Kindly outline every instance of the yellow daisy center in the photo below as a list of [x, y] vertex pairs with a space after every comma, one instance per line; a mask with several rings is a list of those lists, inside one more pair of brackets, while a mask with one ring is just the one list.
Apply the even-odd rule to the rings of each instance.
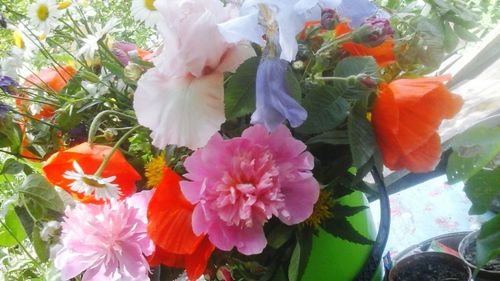
[[86, 177], [82, 177], [82, 179], [81, 180], [86, 184], [96, 188], [104, 188], [107, 186], [104, 184], [102, 184], [97, 181], [97, 180], [90, 178]]
[[14, 31], [13, 34], [14, 43], [18, 48], [23, 49], [25, 48], [25, 44], [23, 39], [21, 33], [17, 31]]
[[314, 227], [319, 227], [322, 222], [327, 219], [332, 217], [332, 214], [330, 210], [334, 203], [331, 197], [331, 193], [328, 191], [324, 191], [322, 190], [320, 194], [319, 198], [313, 209], [313, 213], [304, 223], [309, 226]]
[[70, 5], [71, 7], [72, 2], [70, 1], [64, 1], [58, 4], [58, 8], [59, 10], [63, 10], [69, 7]]
[[36, 13], [38, 18], [41, 21], [46, 21], [49, 15], [49, 9], [47, 5], [43, 4], [39, 6]]
[[165, 160], [165, 154], [163, 153], [157, 157], [153, 158], [150, 162], [145, 165], [145, 175], [147, 179], [147, 187], [152, 188], [156, 187], [161, 181], [163, 178], [163, 171], [166, 165]]
[[157, 10], [155, 6], [154, 5], [155, 0], [144, 0], [145, 7], [149, 10], [151, 11], [155, 11]]

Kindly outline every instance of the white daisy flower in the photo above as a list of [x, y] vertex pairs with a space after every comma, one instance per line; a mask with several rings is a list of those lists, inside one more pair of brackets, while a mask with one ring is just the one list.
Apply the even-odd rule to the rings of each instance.
[[88, 61], [93, 61], [95, 54], [99, 48], [98, 42], [105, 36], [112, 31], [113, 28], [119, 24], [119, 19], [113, 18], [108, 21], [104, 27], [98, 26], [96, 28], [96, 33], [87, 35], [83, 40], [83, 45], [76, 54], [76, 58], [82, 56]]
[[112, 183], [116, 178], [116, 176], [106, 178], [102, 178], [97, 176], [91, 175], [86, 175], [83, 170], [75, 160], [73, 163], [74, 171], [66, 171], [62, 176], [67, 179], [74, 180], [74, 182], [69, 185], [73, 191], [77, 192], [82, 193], [87, 196], [93, 195], [97, 200], [118, 199], [122, 194], [122, 193], [118, 185]]
[[144, 21], [145, 25], [149, 27], [154, 27], [160, 21], [162, 16], [157, 10], [154, 4], [156, 0], [132, 0], [131, 12], [134, 18], [139, 21]]
[[58, 8], [58, 3], [54, 0], [37, 0], [28, 7], [28, 14], [32, 24], [36, 26], [39, 30], [46, 34], [48, 34], [54, 25], [56, 24], [61, 12]]

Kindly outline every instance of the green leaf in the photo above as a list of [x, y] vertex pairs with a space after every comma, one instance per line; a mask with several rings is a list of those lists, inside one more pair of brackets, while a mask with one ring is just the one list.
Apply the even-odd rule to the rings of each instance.
[[301, 280], [305, 270], [310, 254], [312, 246], [312, 235], [308, 233], [304, 233], [301, 235], [297, 235], [297, 239], [295, 247], [292, 253], [288, 270], [288, 281], [297, 281]]
[[367, 206], [348, 206], [337, 203], [331, 209], [332, 214], [334, 214], [334, 216], [343, 217], [349, 217], [354, 215], [368, 208]]
[[19, 173], [23, 171], [24, 169], [24, 164], [12, 158], [10, 158], [6, 160], [0, 172], [0, 174], [7, 174], [14, 175]]
[[294, 228], [280, 223], [278, 223], [271, 231], [269, 235], [267, 237], [268, 245], [272, 247], [273, 248], [277, 249], [284, 245], [292, 236]]
[[302, 92], [300, 83], [296, 75], [291, 67], [288, 67], [287, 72], [285, 78], [286, 84], [290, 94], [298, 103], [300, 103], [302, 99]]
[[454, 26], [454, 30], [457, 35], [462, 39], [466, 41], [473, 42], [479, 41], [480, 40], [476, 35], [472, 33], [462, 26], [458, 24], [455, 24]]
[[476, 263], [479, 269], [480, 268], [487, 264], [488, 261], [500, 255], [500, 214], [497, 214], [494, 218], [490, 220], [483, 224], [480, 230], [479, 234], [477, 238], [477, 250]]
[[298, 132], [306, 134], [313, 134], [320, 133], [334, 129], [344, 121], [348, 114], [349, 104], [341, 95], [344, 91], [343, 87], [338, 84], [331, 86], [321, 86], [313, 88], [306, 96], [302, 104], [308, 113], [308, 116], [303, 125], [297, 128]]
[[376, 142], [372, 126], [366, 117], [366, 110], [361, 108], [361, 106], [357, 106], [349, 116], [348, 121], [348, 134], [351, 145], [350, 147], [353, 160], [353, 164], [356, 168], [360, 168], [372, 158], [376, 151]]
[[0, 247], [9, 247], [17, 245], [19, 241], [23, 241], [27, 236], [25, 231], [21, 223], [12, 206], [10, 206], [4, 218], [0, 218], [3, 224], [0, 225]]
[[341, 77], [348, 77], [353, 75], [355, 76], [361, 74], [366, 74], [374, 78], [378, 78], [378, 67], [376, 62], [373, 57], [369, 56], [363, 57], [350, 57], [346, 58], [339, 62], [335, 69], [334, 76]]
[[500, 193], [500, 166], [493, 171], [484, 169], [480, 171], [468, 180], [466, 182], [464, 190], [471, 201], [473, 205], [470, 210], [468, 214], [474, 215], [478, 215], [487, 212], [493, 201]]
[[235, 74], [230, 77], [225, 89], [224, 101], [225, 105], [225, 114], [227, 119], [231, 119], [244, 116], [255, 111], [255, 91], [256, 75], [259, 62], [259, 57], [254, 57], [249, 59], [239, 66]]
[[40, 234], [41, 229], [37, 226], [36, 225], [33, 229], [30, 239], [37, 255], [42, 262], [44, 262], [48, 260], [49, 253], [49, 249], [47, 243], [41, 239]]
[[103, 66], [107, 69], [113, 74], [119, 77], [120, 78], [125, 80], [126, 78], [124, 74], [124, 69], [122, 65], [116, 62], [111, 59], [107, 59], [102, 62]]
[[64, 212], [64, 205], [62, 201], [52, 185], [41, 175], [35, 174], [27, 176], [25, 180], [21, 186], [19, 191], [25, 195], [25, 197], [30, 199], [38, 203], [42, 206], [60, 213]]
[[322, 224], [323, 229], [334, 236], [339, 238], [345, 240], [355, 243], [366, 245], [372, 245], [373, 241], [367, 238], [358, 232], [345, 217], [336, 217], [334, 213], [334, 217], [330, 219], [324, 221]]
[[459, 39], [458, 37], [453, 30], [450, 24], [451, 23], [444, 23], [444, 48], [446, 52], [450, 53], [454, 52], [459, 43]]
[[494, 159], [500, 152], [500, 128], [474, 127], [457, 136], [452, 141], [452, 146], [453, 152], [448, 159], [447, 172], [448, 181], [452, 184], [468, 179], [474, 175]]
[[0, 120], [0, 147], [10, 147], [13, 154], [19, 150], [22, 139], [21, 133], [18, 125], [14, 123], [13, 119], [7, 117]]
[[316, 144], [321, 143], [335, 145], [345, 145], [349, 144], [349, 141], [348, 136], [346, 131], [335, 130], [333, 131], [326, 132], [311, 138], [307, 141], [307, 144], [311, 145], [312, 144]]

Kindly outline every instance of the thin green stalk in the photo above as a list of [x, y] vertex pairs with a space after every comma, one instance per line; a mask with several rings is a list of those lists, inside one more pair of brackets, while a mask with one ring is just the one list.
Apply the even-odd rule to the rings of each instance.
[[127, 118], [134, 119], [135, 121], [134, 117], [117, 111], [111, 110], [106, 110], [101, 112], [93, 119], [93, 120], [89, 129], [88, 142], [89, 143], [91, 144], [100, 124], [101, 119], [105, 116], [109, 114], [113, 114]]
[[333, 81], [347, 81], [349, 77], [315, 77], [316, 80]]
[[34, 117], [28, 114], [22, 113], [18, 111], [12, 110], [10, 111], [14, 113], [30, 119], [37, 122], [41, 123], [48, 126], [52, 128], [60, 129], [61, 128], [53, 124], [37, 119]]
[[34, 258], [19, 240], [9, 227], [5, 224], [3, 220], [0, 219], [0, 223], [3, 227], [18, 244], [21, 248], [24, 253], [33, 261], [38, 269], [40, 269], [41, 263], [40, 265], [39, 261]]
[[25, 156], [13, 153], [8, 151], [2, 150], [0, 150], [0, 153], [3, 153], [14, 156], [17, 158], [23, 158], [33, 160], [42, 160], [44, 159], [38, 158]]
[[97, 177], [101, 175], [105, 168], [111, 157], [114, 153], [119, 147], [133, 132], [141, 127], [140, 125], [136, 125], [121, 137], [112, 148], [110, 152], [104, 159], [100, 166], [94, 175]]
[[17, 96], [13, 96], [5, 94], [2, 95], [6, 95], [4, 96], [11, 98], [18, 100], [24, 100], [36, 103], [44, 104], [53, 106], [57, 106], [59, 105], [47, 102], [40, 101], [26, 98], [24, 98]]

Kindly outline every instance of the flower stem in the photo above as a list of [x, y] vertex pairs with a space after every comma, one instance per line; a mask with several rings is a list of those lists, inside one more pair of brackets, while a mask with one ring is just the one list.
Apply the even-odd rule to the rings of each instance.
[[136, 119], [134, 117], [117, 111], [111, 110], [107, 110], [100, 112], [93, 120], [89, 130], [88, 141], [88, 143], [92, 144], [98, 129], [101, 119], [105, 116], [109, 114], [114, 114], [123, 117], [132, 119]]
[[326, 77], [318, 76], [320, 77], [315, 77], [316, 80], [333, 81], [347, 81], [349, 77]]
[[114, 153], [119, 147], [133, 132], [141, 127], [140, 125], [136, 125], [121, 137], [112, 148], [110, 152], [104, 159], [100, 166], [94, 175], [99, 178], [106, 166], [109, 161]]
[[35, 263], [36, 267], [38, 267], [38, 269], [41, 265], [29, 252], [21, 242], [12, 231], [9, 227], [9, 226], [5, 224], [3, 220], [0, 220], [0, 223], [2, 226], [9, 234], [18, 244], [24, 253]]

